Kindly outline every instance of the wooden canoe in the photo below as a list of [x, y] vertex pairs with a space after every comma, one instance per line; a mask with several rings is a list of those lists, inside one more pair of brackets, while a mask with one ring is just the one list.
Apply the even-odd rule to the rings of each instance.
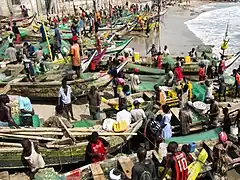
[[[48, 148], [39, 147], [41, 148], [39, 148], [42, 155], [46, 164], [46, 166], [55, 166], [67, 164], [71, 164], [78, 163], [85, 160], [85, 154], [86, 146], [88, 143], [84, 137], [81, 142], [76, 141], [78, 142], [74, 145], [71, 145], [67, 144], [63, 146], [62, 145], [57, 148], [56, 147], [52, 149]], [[22, 148], [11, 147], [13, 148], [2, 149], [0, 157], [0, 168], [1, 170], [6, 169], [27, 168], [28, 166], [25, 160], [23, 160], [22, 155]], [[110, 143], [110, 149], [109, 153], [113, 153], [118, 150], [124, 145], [126, 144], [128, 140], [132, 138], [132, 135], [128, 134], [130, 135], [103, 137]], [[133, 133], [138, 131], [138, 130], [142, 125], [142, 121], [141, 121], [132, 125], [126, 132], [127, 133]]]
[[[58, 98], [58, 93], [59, 89], [61, 86], [61, 81], [62, 77], [61, 74], [56, 74], [51, 77], [48, 75], [43, 75], [45, 79], [44, 80], [45, 82], [38, 82], [34, 83], [30, 82], [20, 82], [12, 84], [10, 89], [9, 94], [16, 95], [20, 95], [27, 92], [29, 98], [32, 99], [38, 100], [49, 99], [47, 100], [53, 99], [51, 100]], [[94, 85], [95, 86], [101, 91], [111, 82], [113, 78], [110, 74], [104, 73], [96, 73], [95, 75], [89, 78], [85, 79], [80, 79], [68, 82], [68, 85], [70, 85], [72, 89], [75, 96], [77, 97], [81, 97], [86, 95], [90, 89], [90, 87]], [[118, 66], [117, 70], [118, 72], [123, 69], [128, 62], [126, 61], [124, 62]], [[46, 82], [49, 78], [50, 82]], [[55, 78], [58, 77], [58, 80]]]
[[[131, 37], [126, 39], [115, 41], [109, 45], [102, 47], [103, 48], [107, 48], [106, 50], [106, 54], [112, 54], [121, 53], [130, 43], [134, 38], [135, 37]], [[96, 47], [94, 46], [89, 47], [83, 48], [84, 50], [91, 49], [96, 49]], [[113, 37], [115, 35], [114, 33]], [[109, 39], [112, 40], [112, 38]]]
[[[24, 21], [22, 22], [27, 21], [33, 19], [36, 17], [37, 13], [32, 14], [34, 15], [28, 17], [24, 17], [12, 19], [12, 22], [21, 22]], [[10, 19], [8, 18], [6, 19], [4, 19], [0, 20], [1, 23], [6, 23], [10, 22]]]
[[26, 75], [20, 74], [23, 70], [24, 69], [23, 65], [8, 65], [5, 67], [0, 69], [0, 73], [2, 74], [6, 74], [6, 78], [1, 81], [0, 82], [0, 94], [5, 94], [10, 90], [11, 86], [11, 84], [13, 84], [22, 80], [25, 76]]
[[132, 37], [123, 41], [119, 41], [119, 42], [117, 41], [114, 43], [115, 44], [107, 48], [106, 53], [106, 54], [121, 53], [130, 43], [134, 38], [135, 37]]

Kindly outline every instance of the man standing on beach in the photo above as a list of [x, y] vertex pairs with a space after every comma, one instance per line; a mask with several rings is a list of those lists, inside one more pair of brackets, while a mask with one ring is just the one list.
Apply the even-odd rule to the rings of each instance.
[[[70, 116], [71, 115], [72, 120], [76, 120], [73, 115], [72, 104], [72, 99], [71, 101], [72, 94], [72, 90], [70, 86], [68, 85], [67, 84], [67, 80], [64, 78], [62, 81], [62, 87], [59, 89], [58, 102], [59, 105], [62, 105], [63, 109], [65, 112], [67, 116], [67, 118], [70, 122]], [[70, 115], [68, 114], [70, 113]]]
[[74, 70], [76, 72], [77, 78], [80, 78], [80, 70], [81, 66], [80, 55], [80, 48], [78, 42], [77, 43], [78, 39], [77, 36], [73, 36], [72, 40], [73, 42], [73, 46], [72, 44], [71, 49], [72, 65], [72, 70]]
[[140, 83], [139, 77], [136, 73], [140, 72], [139, 71], [139, 69], [135, 68], [134, 69], [134, 73], [130, 74], [130, 78], [131, 92], [132, 94], [136, 93], [137, 87]]
[[101, 98], [99, 92], [98, 92], [96, 87], [94, 86], [92, 86], [89, 93], [88, 92], [87, 98], [89, 103], [89, 107], [90, 115], [92, 116], [93, 120], [100, 120], [100, 110]]

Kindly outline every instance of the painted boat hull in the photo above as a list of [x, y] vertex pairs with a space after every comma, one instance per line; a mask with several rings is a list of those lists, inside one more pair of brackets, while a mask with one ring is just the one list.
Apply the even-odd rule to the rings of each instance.
[[[59, 89], [61, 86], [61, 82], [59, 81], [54, 81], [50, 82], [40, 82], [36, 83], [22, 82], [15, 83], [10, 85], [10, 90], [8, 94], [16, 95], [20, 95], [24, 93], [22, 92], [26, 92], [28, 93], [28, 97], [33, 100], [50, 100], [57, 99], [58, 97], [58, 93]], [[90, 78], [84, 80], [82, 79], [72, 81], [68, 82], [68, 85], [70, 85], [72, 89], [74, 94], [76, 97], [80, 97], [85, 96], [93, 85], [95, 85], [99, 90], [100, 91], [106, 88], [112, 80], [113, 78], [112, 76], [106, 73], [100, 74], [102, 73], [96, 73], [95, 75]], [[118, 72], [123, 69], [128, 62], [126, 61], [121, 64], [118, 68]]]
[[[31, 19], [36, 17], [37, 13], [34, 13], [33, 15], [26, 18], [27, 17], [23, 18], [20, 18], [12, 19], [12, 22], [16, 22], [27, 21]], [[2, 19], [0, 22], [2, 23], [6, 23], [10, 22], [10, 19]]]
[[[40, 151], [43, 157], [46, 164], [46, 166], [56, 166], [61, 165], [72, 164], [81, 162], [85, 160], [85, 151], [88, 143], [87, 141], [74, 145], [65, 145], [67, 146], [62, 148], [56, 149], [41, 149], [40, 147]], [[0, 170], [8, 169], [27, 168], [28, 168], [27, 162], [23, 159], [22, 154], [22, 148], [12, 148], [14, 149], [10, 152], [1, 152], [0, 155]], [[131, 139], [133, 137], [130, 135], [126, 136], [115, 136], [107, 137], [106, 139], [109, 143], [110, 144], [110, 148], [109, 153], [113, 153], [118, 150], [124, 145], [126, 144], [127, 140]], [[142, 122], [139, 122], [133, 127], [126, 131], [129, 132], [137, 132], [140, 127], [142, 126]]]
[[106, 54], [121, 53], [130, 43], [133, 39], [133, 37], [129, 38], [131, 39], [126, 40], [123, 44], [119, 46], [115, 45], [112, 46], [107, 48], [106, 53]]

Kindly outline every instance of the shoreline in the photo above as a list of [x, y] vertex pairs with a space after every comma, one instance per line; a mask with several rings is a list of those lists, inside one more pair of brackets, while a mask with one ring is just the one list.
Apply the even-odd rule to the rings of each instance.
[[[180, 6], [175, 6], [168, 8], [168, 12], [162, 17], [161, 34], [160, 44], [162, 49], [164, 45], [168, 45], [171, 55], [186, 55], [192, 48], [198, 45], [203, 45], [203, 43], [188, 27], [185, 23], [186, 21], [191, 20], [197, 17], [197, 16], [206, 11], [200, 11], [196, 9], [205, 4], [213, 3], [215, 1], [202, 1], [196, 0], [191, 2], [190, 6], [183, 3], [178, 5]], [[129, 47], [134, 48], [135, 51], [140, 53], [141, 56], [145, 56], [147, 51], [150, 49], [152, 44], [155, 44], [159, 48], [159, 39], [158, 32], [152, 31], [149, 38], [143, 37], [135, 37], [132, 43], [130, 43]]]

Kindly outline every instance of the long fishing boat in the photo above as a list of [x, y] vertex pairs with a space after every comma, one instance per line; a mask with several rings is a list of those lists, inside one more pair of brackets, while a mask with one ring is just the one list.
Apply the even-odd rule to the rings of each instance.
[[[97, 125], [87, 128], [68, 128], [68, 131], [76, 138], [76, 142], [74, 144], [70, 138], [66, 138], [65, 140], [59, 140], [55, 138], [44, 138], [44, 134], [56, 134], [63, 135], [62, 130], [57, 128], [32, 128], [22, 129], [17, 131], [9, 129], [0, 129], [0, 136], [4, 139], [14, 139], [18, 142], [22, 139], [21, 138], [27, 135], [32, 134], [33, 136], [28, 139], [36, 139], [36, 138], [42, 142], [45, 142], [45, 147], [40, 147], [39, 149], [42, 155], [47, 166], [55, 166], [69, 164], [73, 164], [78, 163], [85, 160], [85, 152], [88, 141], [86, 140], [86, 136], [92, 134], [90, 133], [94, 131], [98, 131], [99, 135], [105, 138], [109, 142], [110, 146], [109, 153], [113, 153], [118, 150], [125, 145], [128, 140], [132, 138], [133, 134], [134, 136], [138, 130], [142, 125], [142, 121], [132, 124], [125, 132], [121, 133], [111, 133], [103, 131], [100, 127], [96, 123], [96, 121], [92, 121], [92, 123]], [[21, 143], [0, 143], [2, 145], [9, 146], [4, 148], [0, 148], [1, 153], [0, 158], [0, 170], [8, 169], [28, 168], [27, 162], [22, 158], [22, 152]], [[42, 137], [37, 136], [41, 134]], [[78, 122], [74, 123], [77, 124]]]
[[[157, 26], [155, 25], [157, 24], [155, 19], [156, 19], [160, 16], [162, 16], [166, 14], [168, 10], [169, 9], [165, 9], [161, 11], [159, 15], [156, 13], [156, 12], [149, 16], [147, 16], [145, 17], [149, 20], [153, 20], [152, 21], [149, 25], [149, 29], [150, 31]], [[134, 31], [142, 31], [147, 29], [146, 22], [144, 26], [145, 27], [140, 27], [139, 23], [133, 30]]]
[[115, 44], [114, 44], [107, 48], [106, 53], [107, 54], [121, 53], [131, 42], [134, 38], [135, 37], [129, 37], [131, 38], [121, 41], [115, 41]]
[[[139, 74], [160, 75], [164, 75], [165, 73], [166, 72], [162, 69], [152, 68], [145, 65], [150, 65], [147, 63], [136, 62], [134, 63], [129, 63], [126, 68], [126, 72], [133, 72], [134, 67], [135, 68], [139, 69]], [[199, 65], [200, 61], [201, 61], [200, 59], [199, 62], [197, 62], [185, 63], [182, 67], [183, 74], [188, 75], [197, 75], [199, 71]], [[235, 54], [227, 60], [226, 60], [225, 64], [227, 69], [228, 68], [231, 67], [240, 57], [240, 52], [238, 52]], [[164, 57], [163, 60], [163, 67], [166, 62], [168, 62], [172, 67], [173, 68], [175, 66], [176, 60], [170, 57]], [[143, 59], [151, 59], [148, 57], [144, 58], [143, 56]], [[218, 62], [219, 61], [213, 60], [214, 61]], [[144, 65], [139, 65], [142, 64]]]
[[[10, 85], [10, 89], [8, 93], [9, 94], [16, 95], [20, 95], [24, 93], [22, 92], [27, 92], [29, 98], [32, 99], [38, 100], [49, 99], [47, 100], [53, 99], [57, 99], [58, 97], [58, 93], [60, 86], [61, 88], [61, 83], [62, 75], [58, 73], [59, 74], [49, 74], [43, 75], [43, 76], [40, 81], [35, 83], [29, 82], [20, 82], [14, 83]], [[68, 85], [70, 85], [74, 94], [76, 97], [80, 97], [85, 96], [93, 85], [97, 87], [100, 91], [104, 89], [111, 82], [113, 78], [113, 76], [107, 73], [102, 73], [98, 73], [90, 74], [87, 78], [83, 79], [79, 79], [71, 81], [68, 81]], [[125, 65], [129, 62], [125, 61], [117, 67], [117, 72], [120, 72], [125, 66]]]
[[[12, 22], [22, 22], [23, 23], [30, 20], [34, 19], [36, 17], [37, 13], [32, 14], [31, 16], [27, 17], [15, 18], [11, 19]], [[5, 19], [0, 20], [1, 23], [6, 23], [10, 22], [10, 19], [9, 18], [5, 18]]]

